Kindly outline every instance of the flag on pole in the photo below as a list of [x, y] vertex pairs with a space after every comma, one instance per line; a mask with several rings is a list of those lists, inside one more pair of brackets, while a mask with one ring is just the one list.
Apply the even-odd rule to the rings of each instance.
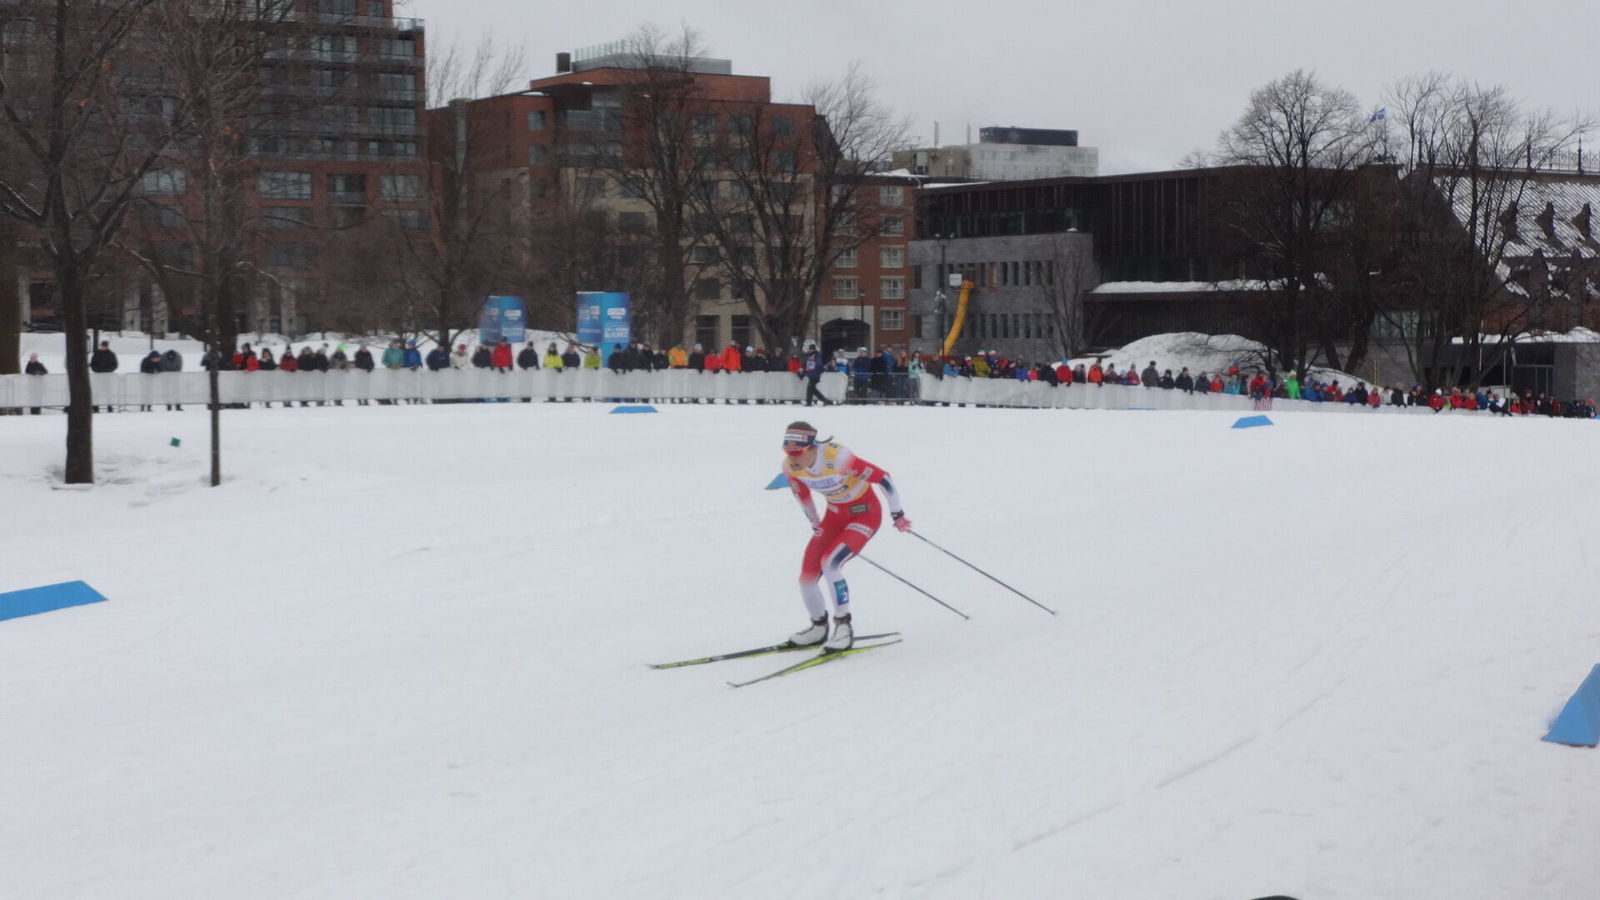
[[1374, 122], [1386, 120], [1386, 108], [1381, 108], [1374, 113], [1369, 120]]

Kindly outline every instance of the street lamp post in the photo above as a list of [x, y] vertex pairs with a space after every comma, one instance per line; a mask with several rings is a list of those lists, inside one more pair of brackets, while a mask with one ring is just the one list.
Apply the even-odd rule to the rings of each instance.
[[858, 293], [858, 318], [866, 327], [866, 334], [864, 342], [870, 351], [872, 348], [872, 323], [866, 318], [864, 310], [867, 291], [861, 288]]
[[940, 260], [936, 282], [936, 293], [937, 325], [935, 339], [942, 353], [944, 337], [948, 328], [946, 320], [947, 298], [944, 285], [945, 281], [946, 251], [950, 235], [941, 233], [933, 235], [940, 247]]

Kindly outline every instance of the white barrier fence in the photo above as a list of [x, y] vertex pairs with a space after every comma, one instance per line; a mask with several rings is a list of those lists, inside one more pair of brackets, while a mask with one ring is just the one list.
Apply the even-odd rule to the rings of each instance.
[[[790, 373], [705, 373], [684, 369], [615, 373], [608, 370], [518, 370], [504, 373], [486, 369], [426, 371], [380, 369], [369, 373], [357, 370], [318, 372], [219, 372], [221, 397], [224, 404], [422, 400], [468, 400], [727, 401], [800, 402], [805, 396], [806, 381]], [[1064, 386], [1004, 379], [937, 378], [925, 375], [894, 391], [890, 401], [1009, 407], [1126, 410], [1197, 410], [1250, 411], [1256, 407], [1250, 397], [1227, 394], [1194, 394], [1177, 390], [1076, 384]], [[208, 374], [201, 372], [152, 374], [124, 373], [90, 374], [94, 405], [124, 408], [204, 405], [209, 398]], [[0, 375], [0, 408], [64, 408], [69, 401], [65, 375]], [[1367, 412], [1364, 408], [1342, 403], [1276, 400], [1278, 408], [1300, 411]], [[820, 390], [832, 402], [847, 400], [847, 375], [827, 372], [821, 379]], [[1386, 405], [1381, 411], [1407, 411]]]

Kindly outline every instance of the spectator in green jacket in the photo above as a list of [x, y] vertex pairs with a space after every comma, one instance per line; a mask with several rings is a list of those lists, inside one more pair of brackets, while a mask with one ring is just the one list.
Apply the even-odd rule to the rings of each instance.
[[383, 354], [383, 365], [389, 369], [402, 369], [405, 364], [405, 353], [399, 340], [393, 340]]

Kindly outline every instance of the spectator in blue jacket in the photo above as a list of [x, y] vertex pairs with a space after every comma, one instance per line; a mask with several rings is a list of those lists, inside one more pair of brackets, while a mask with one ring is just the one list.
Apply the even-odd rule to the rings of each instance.
[[421, 354], [417, 347], [415, 340], [408, 341], [404, 354], [404, 366], [414, 371], [420, 369], [423, 364]]

